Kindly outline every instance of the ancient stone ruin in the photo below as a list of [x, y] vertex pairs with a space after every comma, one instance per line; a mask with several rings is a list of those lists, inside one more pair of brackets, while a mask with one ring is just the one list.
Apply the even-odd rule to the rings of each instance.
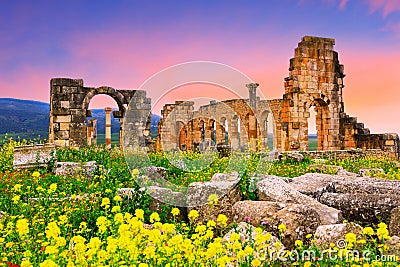
[[272, 112], [274, 124], [274, 148], [281, 151], [308, 151], [308, 121], [310, 117], [310, 108], [315, 108], [319, 151], [347, 150], [356, 148], [365, 149], [379, 149], [394, 157], [398, 157], [400, 149], [398, 134], [371, 134], [369, 129], [365, 128], [363, 123], [359, 123], [355, 117], [351, 117], [345, 113], [342, 91], [344, 87], [344, 66], [339, 62], [338, 53], [333, 49], [335, 39], [305, 36], [295, 50], [295, 57], [290, 59], [289, 74], [284, 83], [285, 91], [282, 99], [262, 100], [255, 95], [258, 84], [248, 84], [249, 94], [249, 99], [235, 99], [218, 102], [211, 102], [195, 111], [193, 102], [177, 101], [173, 104], [168, 104], [164, 106], [158, 130], [157, 148], [165, 150], [179, 149], [184, 150], [194, 150], [209, 145], [210, 141], [213, 145], [228, 145], [235, 150], [251, 147], [259, 147], [266, 148], [268, 140], [268, 115]]
[[[267, 100], [262, 100], [256, 97], [256, 89], [259, 84], [247, 84], [250, 94], [250, 98], [246, 100], [240, 99], [227, 100], [221, 102], [211, 101], [209, 105], [202, 106], [199, 110], [194, 111], [194, 102], [190, 101], [176, 101], [175, 104], [168, 104], [163, 107], [162, 114], [162, 118], [159, 123], [157, 145], [157, 149], [170, 150], [174, 149], [189, 150], [201, 150], [207, 146], [213, 145], [230, 145], [234, 150], [241, 149], [246, 149], [250, 146], [255, 146], [259, 140], [266, 148], [268, 141], [268, 131], [267, 122], [270, 111]], [[262, 126], [258, 125], [262, 122]]]
[[[88, 109], [91, 99], [96, 95], [103, 94], [108, 95], [114, 99], [118, 106], [119, 110], [112, 112], [114, 118], [119, 118], [121, 124], [120, 135], [120, 145], [129, 146], [142, 141], [148, 137], [144, 135], [150, 128], [151, 99], [146, 97], [146, 92], [142, 90], [117, 90], [111, 87], [103, 86], [98, 88], [88, 87], [84, 87], [83, 79], [52, 78], [50, 82], [51, 91], [50, 94], [50, 113], [49, 142], [53, 143], [57, 146], [84, 146], [96, 143], [96, 120], [93, 119], [86, 123], [86, 119], [92, 116], [91, 110]], [[122, 131], [129, 133], [129, 136], [122, 138]], [[128, 120], [125, 124], [124, 117]]]

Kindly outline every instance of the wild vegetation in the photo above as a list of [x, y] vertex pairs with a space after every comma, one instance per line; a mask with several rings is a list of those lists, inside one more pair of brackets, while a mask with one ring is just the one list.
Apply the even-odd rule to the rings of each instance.
[[[118, 148], [107, 150], [102, 146], [89, 147], [77, 149], [61, 148], [57, 150], [57, 161], [76, 161], [81, 162], [96, 161], [99, 168], [91, 178], [82, 174], [71, 176], [54, 175], [51, 168], [37, 168], [33, 170], [14, 171], [12, 168], [13, 146], [22, 144], [11, 140], [4, 143], [0, 148], [0, 250], [0, 266], [202, 266], [280, 266], [284, 265], [313, 266], [396, 266], [396, 262], [392, 261], [383, 262], [376, 259], [385, 254], [386, 247], [383, 242], [389, 238], [387, 228], [384, 223], [371, 227], [365, 227], [362, 236], [351, 234], [346, 235], [347, 246], [342, 248], [330, 247], [338, 251], [339, 255], [334, 261], [321, 255], [322, 251], [316, 247], [311, 234], [307, 242], [296, 241], [294, 251], [286, 251], [278, 258], [276, 252], [280, 250], [281, 243], [274, 241], [270, 233], [264, 233], [262, 227], [255, 229], [256, 235], [254, 239], [243, 241], [238, 234], [232, 234], [227, 240], [223, 239], [224, 235], [237, 225], [227, 225], [225, 215], [221, 214], [217, 220], [202, 224], [197, 222], [198, 214], [194, 211], [188, 214], [189, 221], [179, 221], [177, 218], [181, 210], [167, 206], [156, 212], [149, 210], [150, 197], [134, 181], [140, 173], [136, 170], [130, 171], [126, 165], [124, 157]], [[302, 162], [295, 162], [290, 160], [271, 162], [263, 161], [264, 154], [257, 153], [243, 153], [247, 165], [243, 167], [241, 187], [245, 199], [257, 199], [251, 179], [251, 174], [260, 171], [280, 176], [293, 177], [316, 170], [310, 166], [316, 162], [307, 158]], [[169, 173], [169, 180], [178, 185], [187, 185], [192, 182], [209, 180], [213, 174], [225, 171], [229, 158], [217, 157], [207, 168], [197, 172], [185, 173], [170, 162], [164, 153], [151, 153], [149, 156], [154, 165], [165, 167]], [[355, 173], [364, 166], [385, 169], [387, 179], [400, 179], [399, 162], [386, 159], [360, 158], [354, 160], [325, 160], [326, 164], [337, 165]], [[348, 258], [343, 256], [354, 247], [361, 251], [369, 251], [369, 259]], [[135, 188], [131, 200], [117, 195], [117, 189], [123, 187]], [[312, 251], [316, 257], [306, 258], [297, 258], [293, 255]], [[200, 156], [194, 153], [185, 153], [188, 159]], [[283, 233], [286, 227], [282, 224], [279, 229]]]

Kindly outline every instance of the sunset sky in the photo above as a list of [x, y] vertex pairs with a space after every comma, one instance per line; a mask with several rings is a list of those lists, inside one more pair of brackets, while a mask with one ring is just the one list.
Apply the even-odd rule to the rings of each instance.
[[[247, 75], [251, 80], [260, 83], [260, 90], [267, 99], [281, 98], [284, 91], [283, 80], [288, 74], [289, 59], [294, 56], [294, 49], [304, 35], [336, 38], [335, 50], [339, 52], [339, 60], [345, 67], [344, 93], [345, 111], [365, 124], [373, 132], [400, 132], [400, 0], [282, 0], [260, 1], [93, 1], [17, 1], [5, 0], [0, 2], [0, 97], [9, 97], [49, 102], [49, 82], [52, 77], [83, 78], [86, 86], [96, 87], [106, 85], [119, 89], [138, 89], [149, 77], [170, 66], [190, 61], [212, 61], [228, 65]], [[188, 85], [176, 89], [174, 95], [163, 99], [170, 102], [175, 97], [188, 98], [205, 97], [223, 99], [227, 92], [218, 87], [208, 85]], [[114, 104], [109, 97], [98, 97], [93, 100], [92, 109]], [[146, 88], [154, 104], [167, 88]]]

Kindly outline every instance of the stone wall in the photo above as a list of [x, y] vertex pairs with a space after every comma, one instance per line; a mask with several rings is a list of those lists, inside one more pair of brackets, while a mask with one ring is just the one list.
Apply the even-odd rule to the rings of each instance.
[[221, 101], [222, 102], [211, 101], [210, 104], [201, 106], [198, 110], [194, 110], [194, 102], [188, 101], [177, 101], [173, 104], [166, 104], [161, 112], [162, 118], [159, 123], [158, 131], [157, 146], [158, 149], [169, 150], [179, 149], [184, 150], [201, 150], [207, 146], [224, 145], [230, 146], [235, 150], [245, 150], [251, 147], [255, 148], [259, 145], [265, 148], [268, 146], [268, 129], [267, 125], [268, 117], [271, 111], [267, 100], [261, 100], [256, 96], [255, 91], [258, 84], [255, 84], [248, 89], [252, 92], [249, 99], [236, 99]]
[[[242, 149], [255, 148], [259, 141], [265, 149], [268, 143], [268, 131], [266, 122], [269, 114], [273, 114], [274, 126], [273, 132], [274, 140], [274, 148], [281, 151], [308, 151], [308, 126], [311, 108], [315, 108], [318, 145], [318, 151], [345, 150], [358, 148], [365, 149], [380, 149], [394, 156], [399, 156], [399, 136], [395, 134], [373, 134], [361, 123], [355, 117], [351, 117], [345, 113], [342, 91], [344, 87], [344, 66], [340, 64], [338, 54], [333, 48], [335, 43], [335, 39], [309, 36], [304, 36], [295, 51], [294, 57], [290, 59], [289, 76], [284, 79], [285, 92], [282, 99], [266, 100], [260, 100], [256, 95], [257, 84], [248, 84], [249, 94], [249, 99], [235, 99], [218, 102], [212, 102], [208, 105], [200, 107], [198, 111], [194, 111], [193, 103], [178, 101], [174, 104], [167, 104], [162, 111], [163, 117], [159, 125], [158, 149], [188, 149], [193, 150], [202, 143], [213, 143], [229, 145], [234, 149]], [[162, 138], [165, 142], [164, 147], [160, 143]]]
[[380, 149], [395, 156], [399, 156], [399, 136], [395, 134], [370, 134], [369, 129], [365, 128], [363, 123], [358, 122], [356, 117], [351, 117], [344, 112], [344, 105], [342, 91], [344, 87], [344, 66], [339, 62], [338, 53], [332, 49], [335, 43], [334, 39], [309, 36], [304, 36], [295, 51], [295, 57], [290, 60], [289, 77], [285, 78], [285, 92], [283, 99], [270, 101], [271, 109], [274, 115], [276, 136], [275, 138], [276, 148], [283, 151], [308, 151], [308, 121], [310, 117], [310, 108], [315, 108], [318, 144], [318, 151], [337, 150], [345, 150], [354, 148], [371, 149]]
[[392, 153], [388, 151], [384, 151], [380, 149], [351, 149], [349, 150], [341, 150], [319, 151], [302, 151], [301, 153], [313, 159], [347, 159], [363, 157], [384, 158], [398, 158], [398, 153]]
[[[145, 91], [135, 90], [117, 90], [113, 88], [104, 86], [98, 88], [88, 87], [84, 87], [83, 79], [53, 78], [50, 82], [50, 113], [49, 142], [59, 146], [84, 146], [88, 144], [86, 118], [91, 117], [91, 110], [88, 109], [90, 101], [95, 95], [102, 94], [108, 95], [115, 100], [120, 110], [113, 112], [114, 118], [120, 118], [121, 128], [123, 127], [123, 119], [127, 110], [135, 111], [140, 114], [137, 121], [130, 121], [126, 131], [133, 131], [137, 135], [136, 128], [138, 128], [131, 125], [137, 123], [141, 129], [149, 129], [148, 117], [144, 122], [142, 117], [150, 113], [151, 107], [151, 100], [147, 98]], [[139, 138], [144, 134], [140, 133], [139, 136], [131, 138], [121, 138], [121, 144], [127, 146], [131, 140], [133, 143], [135, 138]], [[132, 99], [134, 104], [129, 105]], [[92, 139], [89, 143], [93, 143]], [[122, 142], [129, 142], [124, 144]]]
[[37, 167], [42, 166], [40, 167], [45, 167], [49, 163], [55, 160], [55, 146], [51, 144], [47, 144], [43, 145], [39, 144], [37, 145], [18, 146], [14, 147], [14, 151], [13, 168], [16, 169], [21, 169]]

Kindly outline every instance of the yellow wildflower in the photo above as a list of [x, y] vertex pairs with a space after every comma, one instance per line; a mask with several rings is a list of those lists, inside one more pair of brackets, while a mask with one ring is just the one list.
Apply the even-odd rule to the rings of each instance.
[[21, 238], [23, 236], [29, 233], [29, 227], [28, 220], [24, 218], [25, 219], [19, 219], [16, 223], [16, 230]]
[[219, 214], [217, 218], [217, 223], [223, 227], [226, 227], [227, 226], [227, 222], [228, 218], [227, 219], [226, 215], [222, 214]]
[[363, 230], [363, 234], [367, 235], [371, 235], [370, 236], [374, 234], [374, 231], [372, 227], [365, 227]]
[[135, 211], [135, 215], [139, 220], [144, 221], [144, 211], [141, 209], [136, 209]]
[[152, 223], [161, 221], [160, 220], [160, 218], [158, 213], [157, 212], [153, 212], [150, 216], [150, 222]]
[[180, 210], [178, 208], [174, 208], [171, 210], [171, 214], [174, 216], [178, 216], [180, 214]]
[[188, 215], [189, 220], [191, 221], [195, 221], [199, 216], [199, 214], [197, 210], [191, 210]]
[[278, 230], [282, 233], [286, 232], [287, 229], [285, 225], [283, 224], [279, 224], [278, 226]]

